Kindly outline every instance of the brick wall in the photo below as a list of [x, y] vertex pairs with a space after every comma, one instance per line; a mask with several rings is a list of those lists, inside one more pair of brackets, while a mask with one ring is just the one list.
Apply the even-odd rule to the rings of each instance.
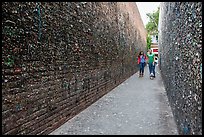
[[48, 134], [62, 124], [90, 105], [119, 84], [138, 71], [136, 58], [140, 50], [146, 50], [146, 33], [135, 3], [123, 3], [111, 2], [107, 3], [97, 2], [88, 3], [84, 2], [51, 2], [47, 3], [31, 2], [4, 2], [2, 5], [2, 130], [3, 134]]
[[166, 2], [161, 4], [160, 18], [159, 29], [159, 44], [160, 62], [160, 66], [164, 83], [177, 125], [178, 125], [178, 130], [180, 134], [202, 134], [202, 88], [201, 90], [202, 82], [202, 2]]

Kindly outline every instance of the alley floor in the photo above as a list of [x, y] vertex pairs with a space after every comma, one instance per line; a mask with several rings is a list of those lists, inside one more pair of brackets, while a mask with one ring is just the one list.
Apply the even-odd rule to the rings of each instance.
[[166, 94], [160, 74], [158, 67], [156, 67], [156, 77], [153, 81], [149, 79], [149, 72], [147, 66], [145, 68], [145, 73], [144, 77], [140, 78], [138, 76], [138, 72], [133, 75], [128, 79], [108, 93], [86, 109], [64, 124], [50, 134], [51, 135], [98, 135], [102, 134], [107, 135], [176, 135], [178, 134], [173, 116]]

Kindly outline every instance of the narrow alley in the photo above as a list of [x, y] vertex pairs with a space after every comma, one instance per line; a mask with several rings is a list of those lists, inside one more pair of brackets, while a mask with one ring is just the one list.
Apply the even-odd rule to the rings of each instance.
[[51, 133], [51, 135], [98, 135], [102, 134], [107, 135], [169, 135], [174, 135], [178, 134], [176, 126], [170, 106], [167, 97], [160, 74], [159, 68], [157, 67], [156, 77], [154, 80], [150, 80], [148, 66], [145, 66], [145, 73], [144, 77], [138, 78], [138, 72], [133, 75], [121, 84], [105, 95], [86, 109], [80, 113]]
[[[197, 135], [202, 135], [202, 2], [86, 2], [2, 2], [2, 135], [9, 135], [102, 135]], [[151, 67], [154, 74], [154, 66], [156, 62], [156, 79], [150, 80], [148, 66], [145, 67], [145, 77], [139, 77], [139, 70], [142, 74], [145, 63]]]

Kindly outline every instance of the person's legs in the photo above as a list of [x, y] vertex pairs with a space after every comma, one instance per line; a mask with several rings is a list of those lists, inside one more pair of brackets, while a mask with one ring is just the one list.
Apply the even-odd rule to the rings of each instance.
[[148, 67], [149, 65], [149, 74], [151, 74], [151, 63], [149, 63]]
[[149, 63], [149, 69], [150, 75], [152, 72], [153, 64], [151, 63]]
[[142, 63], [142, 77], [144, 75], [144, 71], [145, 63]]
[[152, 67], [152, 71], [155, 78], [155, 65], [156, 65], [155, 63]]
[[140, 65], [140, 72], [139, 76], [141, 76], [142, 72], [142, 63], [138, 64]]

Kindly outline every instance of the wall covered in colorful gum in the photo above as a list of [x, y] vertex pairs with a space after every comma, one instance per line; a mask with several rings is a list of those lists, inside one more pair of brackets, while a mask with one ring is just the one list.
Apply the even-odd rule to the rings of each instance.
[[106, 3], [98, 2], [41, 2], [3, 2], [2, 5], [2, 130], [3, 134], [47, 134], [77, 114], [97, 100], [119, 84], [138, 71], [136, 55], [142, 50], [146, 50], [146, 32], [139, 13], [135, 3], [124, 3], [110, 2]]
[[159, 43], [160, 63], [160, 67], [162, 76], [167, 93], [175, 118], [178, 128], [180, 134], [202, 134], [202, 2], [166, 2], [161, 4], [160, 18], [159, 27]]

